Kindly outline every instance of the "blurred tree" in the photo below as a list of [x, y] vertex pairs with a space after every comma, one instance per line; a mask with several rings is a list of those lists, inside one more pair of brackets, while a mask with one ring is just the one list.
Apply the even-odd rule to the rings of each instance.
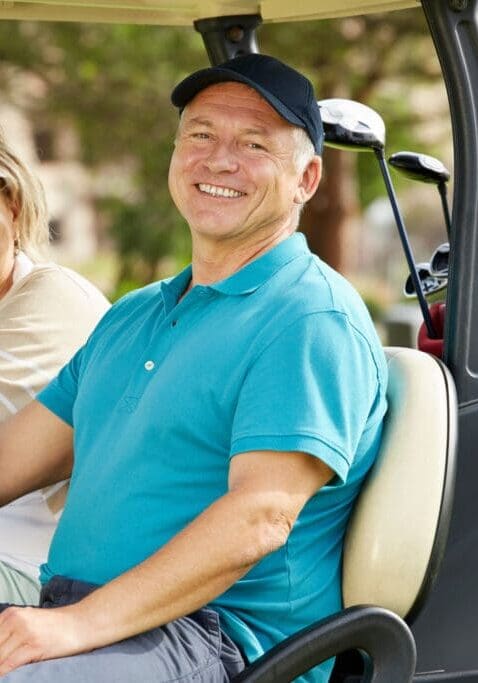
[[[82, 160], [93, 169], [106, 163], [133, 170], [134, 185], [126, 197], [114, 191], [97, 206], [116, 241], [121, 258], [120, 280], [139, 285], [155, 277], [158, 260], [171, 253], [185, 261], [189, 250], [185, 227], [168, 196], [166, 176], [178, 116], [169, 103], [171, 87], [190, 71], [208, 64], [200, 36], [189, 28], [87, 24], [45, 24], [29, 22], [0, 22], [0, 86], [5, 96], [21, 100], [36, 121], [72, 121], [80, 135]], [[346, 97], [377, 105], [396, 135], [410, 134], [410, 108], [404, 94], [411, 85], [436, 81], [441, 75], [420, 9], [383, 15], [287, 25], [265, 25], [260, 32], [261, 51], [279, 56], [307, 74], [314, 83], [319, 97]], [[353, 254], [360, 200], [370, 201], [375, 191], [360, 196], [356, 180], [356, 154], [326, 150], [324, 182], [303, 215], [302, 226], [313, 249], [335, 267], [346, 271], [353, 265], [346, 255]], [[372, 179], [377, 175], [369, 155], [361, 155], [360, 173]], [[25, 73], [36, 88], [19, 88]]]
[[174, 253], [182, 260], [188, 259], [189, 249], [184, 222], [177, 212], [169, 196], [166, 179], [177, 121], [177, 112], [169, 103], [171, 89], [183, 76], [201, 65], [207, 66], [207, 59], [200, 36], [190, 29], [168, 29], [150, 26], [85, 24], [53, 24], [0, 22], [1, 88], [12, 100], [25, 99], [20, 93], [18, 79], [21, 74], [33, 75], [42, 87], [36, 87], [24, 103], [28, 107], [30, 116], [44, 126], [47, 120], [57, 124], [63, 119], [73, 123], [81, 139], [80, 159], [93, 170], [102, 165], [125, 169], [134, 181], [128, 196], [119, 196], [114, 187], [109, 198], [99, 189], [98, 211], [109, 226], [121, 259], [118, 283], [127, 282], [130, 286], [141, 285], [154, 279], [159, 259]]
[[[412, 105], [410, 96], [413, 90], [441, 81], [441, 71], [422, 11], [418, 9], [378, 15], [359, 16], [329, 21], [300, 23], [296, 25], [266, 25], [262, 28], [261, 45], [264, 52], [283, 56], [309, 76], [315, 86], [317, 97], [324, 99], [338, 97], [352, 99], [374, 107], [380, 112], [387, 124], [388, 147], [412, 146], [417, 141], [431, 153], [429, 146], [417, 139], [418, 112]], [[300, 228], [307, 234], [310, 247], [336, 269], [351, 273], [356, 265], [360, 236], [359, 223], [361, 207], [385, 192], [374, 155], [370, 153], [355, 154], [338, 150], [326, 149], [324, 153], [324, 176], [318, 191], [303, 212]], [[435, 116], [444, 116], [440, 107]]]

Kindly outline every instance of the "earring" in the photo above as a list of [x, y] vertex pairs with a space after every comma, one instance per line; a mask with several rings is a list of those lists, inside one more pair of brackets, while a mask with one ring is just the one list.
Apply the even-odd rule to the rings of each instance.
[[20, 242], [18, 237], [17, 236], [14, 240], [14, 255], [16, 256], [19, 254], [20, 250]]

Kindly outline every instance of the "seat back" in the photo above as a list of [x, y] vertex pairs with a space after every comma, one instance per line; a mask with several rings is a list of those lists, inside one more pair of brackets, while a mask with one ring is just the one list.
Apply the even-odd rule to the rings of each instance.
[[452, 378], [444, 364], [430, 355], [410, 348], [385, 348], [389, 370], [387, 395], [389, 406], [385, 420], [382, 444], [378, 457], [358, 499], [348, 526], [344, 547], [343, 572], [343, 595], [345, 607], [360, 604], [372, 604], [387, 608], [409, 621], [414, 618], [424, 601], [436, 576], [443, 553], [450, 517], [453, 489], [457, 426], [457, 401]]

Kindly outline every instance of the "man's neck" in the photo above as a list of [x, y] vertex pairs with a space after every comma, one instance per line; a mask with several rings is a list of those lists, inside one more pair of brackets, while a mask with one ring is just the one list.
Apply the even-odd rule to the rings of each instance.
[[197, 285], [207, 285], [227, 278], [289, 237], [292, 233], [289, 229], [279, 231], [272, 235], [242, 244], [235, 244], [224, 242], [214, 243], [193, 239], [192, 272], [192, 278], [188, 290]]

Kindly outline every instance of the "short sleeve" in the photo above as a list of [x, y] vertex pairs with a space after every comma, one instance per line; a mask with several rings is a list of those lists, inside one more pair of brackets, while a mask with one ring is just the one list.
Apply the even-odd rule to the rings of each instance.
[[36, 399], [55, 414], [73, 427], [73, 411], [82, 374], [89, 361], [93, 349], [101, 344], [105, 333], [117, 320], [121, 320], [131, 301], [134, 301], [135, 292], [130, 292], [116, 302], [109, 308], [93, 330], [86, 342], [60, 371], [56, 377], [41, 391], [37, 394]]
[[83, 346], [73, 357], [60, 371], [58, 375], [36, 396], [36, 399], [57, 416], [71, 426], [73, 426], [73, 409], [77, 394], [78, 384], [85, 347]]
[[345, 482], [362, 434], [366, 428], [379, 392], [378, 372], [368, 340], [350, 324], [346, 316], [338, 312], [320, 312], [303, 316], [277, 335], [258, 355], [251, 365], [240, 392], [233, 422], [231, 445], [231, 455], [254, 450], [298, 451], [308, 453], [319, 458], [335, 471], [341, 481]]

